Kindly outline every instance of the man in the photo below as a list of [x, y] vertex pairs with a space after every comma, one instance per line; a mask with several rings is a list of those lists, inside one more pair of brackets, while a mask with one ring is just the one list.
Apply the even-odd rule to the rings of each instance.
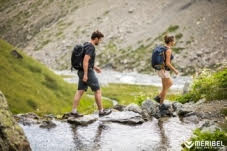
[[78, 73], [79, 79], [78, 86], [78, 90], [75, 95], [74, 99], [73, 106], [72, 114], [77, 117], [80, 117], [84, 115], [80, 115], [77, 111], [77, 107], [79, 103], [80, 99], [85, 91], [87, 91], [88, 86], [91, 88], [94, 93], [95, 97], [95, 100], [98, 107], [99, 112], [99, 116], [104, 116], [109, 114], [113, 111], [109, 110], [103, 109], [101, 98], [101, 92], [98, 80], [95, 74], [94, 69], [97, 73], [101, 73], [101, 69], [93, 64], [95, 64], [95, 59], [96, 55], [95, 50], [95, 46], [99, 45], [99, 44], [104, 36], [100, 31], [96, 31], [92, 33], [91, 37], [91, 41], [89, 42], [84, 43], [84, 53], [85, 53], [83, 61], [83, 70], [79, 70]]

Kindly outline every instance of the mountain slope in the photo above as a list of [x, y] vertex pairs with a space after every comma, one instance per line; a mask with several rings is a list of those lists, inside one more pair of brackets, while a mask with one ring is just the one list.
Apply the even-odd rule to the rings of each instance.
[[[176, 36], [178, 42], [174, 50], [176, 56], [174, 61], [179, 70], [185, 73], [192, 73], [200, 70], [205, 67], [215, 69], [226, 63], [226, 41], [227, 33], [226, 24], [227, 0], [185, 0], [143, 0], [139, 1], [135, 0], [119, 0], [111, 1], [101, 0], [97, 1], [93, 0], [88, 0], [84, 1], [78, 0], [73, 0], [57, 2], [50, 0], [28, 1], [29, 0], [9, 1], [3, 0], [4, 4], [0, 9], [0, 33], [3, 37], [17, 46], [24, 48], [25, 52], [39, 60], [50, 67], [56, 69], [69, 69], [71, 50], [76, 43], [80, 43], [89, 40], [90, 35], [94, 30], [99, 29], [105, 34], [105, 39], [98, 51], [97, 64], [103, 67], [111, 67], [119, 71], [127, 70], [131, 71], [148, 72], [152, 70], [150, 67], [150, 57], [152, 50], [156, 44], [162, 43], [162, 36], [167, 33]], [[167, 30], [171, 27], [179, 27], [174, 30]]]
[[[6, 42], [0, 39], [0, 89], [5, 95], [8, 101], [10, 109], [13, 113], [30, 112], [36, 112], [41, 114], [48, 113], [60, 114], [71, 110], [72, 102], [76, 88], [75, 86], [67, 83], [59, 76], [56, 75], [46, 67], [38, 62], [27, 56], [22, 53], [12, 46]], [[84, 113], [91, 113], [94, 109], [93, 104], [94, 100], [89, 97], [84, 96], [79, 106], [79, 110]], [[105, 107], [111, 104], [104, 101]], [[16, 50], [19, 54], [14, 51], [11, 50]]]

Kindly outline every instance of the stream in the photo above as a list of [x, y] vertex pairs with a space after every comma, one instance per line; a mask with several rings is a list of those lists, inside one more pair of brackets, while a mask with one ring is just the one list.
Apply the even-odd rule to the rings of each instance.
[[165, 118], [157, 120], [154, 117], [152, 121], [146, 122], [140, 125], [128, 125], [116, 123], [109, 122], [105, 122], [97, 121], [87, 126], [79, 126], [71, 125], [65, 122], [54, 120], [53, 121], [57, 126], [51, 129], [44, 129], [40, 128], [38, 124], [28, 126], [20, 125], [24, 130], [33, 151], [160, 151], [164, 150], [177, 151], [181, 150], [181, 144], [185, 141], [191, 136], [192, 132], [198, 125], [191, 123], [185, 123], [181, 121], [177, 116], [173, 118]]
[[[96, 74], [99, 80], [99, 83], [102, 85], [106, 85], [110, 83], [125, 84], [147, 85], [152, 85], [156, 86], [161, 87], [161, 79], [156, 75], [143, 74], [135, 72], [119, 72], [111, 70], [109, 70], [105, 69], [107, 70], [102, 70], [102, 73], [98, 74]], [[171, 76], [174, 78], [172, 78], [174, 83], [171, 89], [180, 89], [180, 90], [184, 87], [185, 83], [191, 83], [192, 79], [192, 77], [188, 76]], [[68, 70], [63, 70], [61, 71], [54, 71], [55, 73], [64, 77], [64, 80], [70, 83], [78, 83], [77, 71], [70, 72], [72, 71]]]

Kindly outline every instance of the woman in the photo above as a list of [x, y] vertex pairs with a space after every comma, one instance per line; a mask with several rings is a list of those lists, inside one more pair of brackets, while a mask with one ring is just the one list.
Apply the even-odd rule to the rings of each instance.
[[167, 36], [167, 34], [164, 38], [165, 44], [167, 50], [165, 52], [165, 65], [163, 69], [157, 71], [158, 76], [162, 79], [162, 90], [159, 95], [153, 99], [159, 103], [160, 103], [160, 107], [161, 109], [165, 108], [164, 104], [163, 103], [166, 96], [166, 94], [168, 90], [172, 85], [173, 83], [170, 76], [170, 70], [172, 70], [177, 76], [178, 72], [171, 63], [171, 61], [174, 57], [173, 58], [171, 47], [174, 46], [175, 42], [174, 40], [174, 36]]

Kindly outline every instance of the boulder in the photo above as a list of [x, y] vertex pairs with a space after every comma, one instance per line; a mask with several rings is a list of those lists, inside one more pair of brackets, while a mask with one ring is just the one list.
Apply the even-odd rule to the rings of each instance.
[[147, 100], [142, 102], [142, 106], [141, 106], [143, 111], [147, 113], [148, 113], [149, 116], [154, 116], [156, 113], [157, 115], [157, 113], [159, 109], [158, 110], [159, 104], [155, 102], [150, 100]]
[[41, 123], [40, 128], [44, 128], [48, 129], [55, 128], [57, 125], [52, 121], [50, 120], [46, 120]]
[[222, 130], [214, 121], [206, 120], [204, 121], [200, 124], [199, 129], [203, 132], [207, 132], [207, 131], [211, 132], [215, 132], [217, 130]]
[[109, 115], [105, 116], [100, 119], [100, 121], [105, 122], [114, 122], [126, 124], [142, 124], [144, 121], [142, 117], [143, 116], [139, 114], [131, 111], [124, 111], [122, 112], [113, 112]]
[[142, 114], [142, 110], [137, 104], [131, 103], [133, 104], [129, 104], [128, 106], [125, 106], [127, 107], [123, 110], [127, 111], [131, 111], [137, 113]]
[[30, 112], [31, 113], [19, 114], [15, 115], [14, 117], [17, 121], [18, 122], [24, 125], [39, 124], [40, 122], [40, 117], [34, 113]]
[[183, 118], [183, 121], [186, 123], [193, 123], [198, 124], [199, 122], [199, 118], [195, 115], [191, 115], [193, 116], [188, 116]]
[[30, 145], [21, 127], [18, 125], [11, 112], [9, 111], [7, 102], [5, 97], [1, 91], [0, 92], [0, 150], [3, 151], [31, 151]]
[[71, 124], [82, 125], [80, 126], [85, 126], [94, 122], [98, 119], [97, 115], [85, 115], [82, 117], [72, 117], [72, 116], [67, 119], [67, 122]]
[[113, 109], [120, 111], [123, 111], [126, 106], [118, 104], [114, 106]]
[[183, 108], [183, 104], [182, 104], [178, 102], [173, 102], [172, 105], [173, 110], [177, 112]]

